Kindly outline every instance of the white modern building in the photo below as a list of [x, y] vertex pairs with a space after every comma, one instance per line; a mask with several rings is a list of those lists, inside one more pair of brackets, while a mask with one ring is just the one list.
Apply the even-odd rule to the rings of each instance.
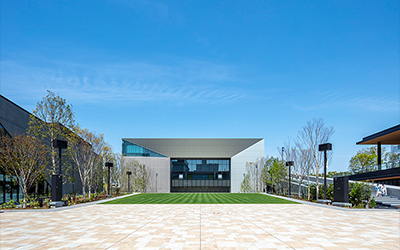
[[179, 139], [137, 138], [122, 138], [122, 152], [125, 162], [136, 161], [145, 167], [149, 176], [149, 184], [146, 192], [157, 192], [161, 193], [180, 192], [227, 192], [238, 193], [246, 171], [246, 162], [254, 162], [260, 159], [264, 156], [264, 139], [258, 138], [234, 139]]

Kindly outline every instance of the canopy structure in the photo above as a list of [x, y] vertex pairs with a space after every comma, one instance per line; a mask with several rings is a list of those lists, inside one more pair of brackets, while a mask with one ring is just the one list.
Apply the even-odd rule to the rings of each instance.
[[387, 129], [368, 136], [364, 137], [362, 141], [355, 143], [358, 145], [377, 145], [377, 151], [378, 156], [377, 158], [378, 170], [381, 170], [382, 158], [381, 144], [382, 145], [400, 145], [400, 124], [393, 127]]
[[385, 130], [376, 133], [366, 137], [364, 137], [362, 141], [355, 143], [358, 145], [374, 145], [379, 143], [382, 145], [399, 145], [400, 143], [400, 124]]

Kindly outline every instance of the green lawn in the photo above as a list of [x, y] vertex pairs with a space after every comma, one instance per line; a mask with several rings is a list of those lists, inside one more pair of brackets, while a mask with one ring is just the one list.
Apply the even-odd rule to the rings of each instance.
[[295, 202], [273, 197], [262, 194], [242, 193], [164, 193], [160, 194], [154, 193], [139, 194], [111, 201], [105, 202], [101, 204], [300, 204]]

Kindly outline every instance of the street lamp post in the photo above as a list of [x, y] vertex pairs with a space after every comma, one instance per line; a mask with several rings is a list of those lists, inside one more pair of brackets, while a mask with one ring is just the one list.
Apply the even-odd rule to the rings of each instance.
[[62, 197], [62, 149], [63, 149], [67, 148], [68, 144], [68, 142], [63, 140], [59, 140], [57, 139], [53, 141], [53, 147], [59, 149], [59, 174], [53, 174], [52, 177], [52, 193], [51, 197], [52, 201], [61, 201]]
[[158, 193], [158, 184], [157, 186], [158, 173], [156, 173], [156, 193]]
[[[327, 191], [326, 178], [327, 160], [327, 158], [326, 151], [331, 150], [332, 150], [332, 144], [330, 143], [319, 144], [319, 151], [324, 151], [324, 200], [327, 200], [326, 195]], [[318, 176], [317, 177], [318, 179]]]
[[130, 171], [125, 172], [127, 173], [128, 177], [128, 193], [130, 193], [130, 175], [133, 173]]
[[108, 167], [108, 193], [107, 197], [111, 197], [111, 191], [110, 193], [111, 188], [110, 181], [110, 170], [112, 166], [113, 168], [113, 163], [111, 162], [107, 162], [106, 161], [105, 166]]
[[258, 188], [258, 168], [257, 164], [255, 165], [256, 169], [256, 178], [255, 182], [256, 180], [255, 188], [255, 192], [259, 191], [258, 190], [257, 186]]
[[289, 196], [291, 196], [291, 166], [295, 165], [294, 164], [294, 162], [292, 161], [287, 161], [286, 164], [287, 167], [288, 165], [289, 169], [289, 175], [288, 190]]

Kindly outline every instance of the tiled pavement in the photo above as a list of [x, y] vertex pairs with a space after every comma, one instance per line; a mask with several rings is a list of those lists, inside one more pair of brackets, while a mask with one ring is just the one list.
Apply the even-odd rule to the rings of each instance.
[[54, 249], [69, 248], [92, 249], [134, 249], [138, 248], [153, 249], [165, 248], [174, 249], [260, 249], [264, 248], [277, 249], [400, 249], [400, 213], [394, 210], [380, 211], [339, 210], [302, 204], [240, 205], [235, 204], [229, 205], [104, 205], [98, 204], [71, 209], [46, 212], [6, 212], [0, 214], [0, 249]]

